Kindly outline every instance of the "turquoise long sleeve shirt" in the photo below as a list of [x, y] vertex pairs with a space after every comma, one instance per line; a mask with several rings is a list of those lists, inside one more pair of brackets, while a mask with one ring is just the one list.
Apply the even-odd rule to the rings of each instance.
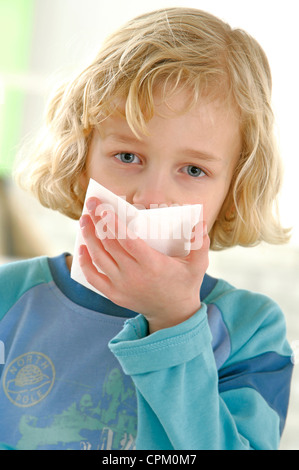
[[286, 419], [293, 365], [291, 359], [292, 352], [286, 338], [285, 319], [278, 305], [267, 297], [235, 288], [224, 281], [205, 276], [201, 292], [202, 307], [190, 319], [174, 327], [158, 331], [148, 336], [148, 323], [142, 315], [122, 308], [73, 281], [70, 277], [64, 255], [49, 259], [45, 257], [14, 263], [0, 267], [0, 339], [5, 351], [5, 359], [0, 366], [0, 442], [16, 449], [141, 449], [150, 450], [277, 449]]

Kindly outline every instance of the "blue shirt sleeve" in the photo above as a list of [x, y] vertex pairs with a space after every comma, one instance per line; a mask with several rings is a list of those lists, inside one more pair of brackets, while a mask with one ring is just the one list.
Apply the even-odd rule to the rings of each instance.
[[[137, 449], [185, 449], [222, 450], [277, 449], [280, 441], [281, 419], [271, 400], [263, 396], [263, 383], [267, 383], [270, 372], [275, 375], [276, 391], [285, 381], [290, 382], [290, 374], [285, 374], [285, 368], [290, 369], [290, 357], [286, 356], [283, 365], [280, 355], [267, 356], [268, 366], [256, 359], [248, 366], [244, 357], [244, 348], [240, 348], [242, 360], [238, 361], [238, 350], [231, 354], [224, 365], [218, 371], [212, 345], [212, 335], [208, 320], [208, 308], [203, 303], [201, 309], [191, 318], [177, 326], [146, 336], [147, 330], [146, 320], [141, 316], [126, 322], [124, 329], [110, 343], [110, 348], [121, 364], [124, 371], [131, 376], [136, 386], [138, 402], [138, 432], [136, 444]], [[263, 333], [252, 334], [253, 343], [268, 333], [263, 329]], [[246, 321], [244, 327], [244, 341], [246, 329]], [[225, 364], [231, 364], [227, 369]], [[271, 388], [271, 379], [268, 383]]]

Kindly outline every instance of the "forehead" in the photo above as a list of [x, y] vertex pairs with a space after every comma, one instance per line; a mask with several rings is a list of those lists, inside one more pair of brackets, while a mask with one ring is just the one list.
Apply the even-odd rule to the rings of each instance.
[[100, 126], [100, 134], [102, 138], [108, 138], [118, 137], [118, 140], [135, 141], [146, 141], [157, 138], [164, 139], [166, 133], [174, 137], [173, 144], [179, 144], [181, 140], [197, 146], [210, 145], [223, 146], [223, 151], [227, 151], [227, 147], [231, 145], [233, 153], [241, 145], [240, 126], [240, 116], [237, 107], [220, 95], [216, 97], [211, 95], [202, 96], [192, 102], [192, 94], [186, 90], [181, 90], [166, 96], [156, 91], [154, 98], [154, 115], [146, 122], [146, 133], [135, 132], [129, 120], [125, 118], [126, 112], [125, 100], [122, 102], [117, 111], [103, 121]]

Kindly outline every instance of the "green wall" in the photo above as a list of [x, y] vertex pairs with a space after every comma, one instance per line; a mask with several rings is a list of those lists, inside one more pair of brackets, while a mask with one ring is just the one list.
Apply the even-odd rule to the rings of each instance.
[[[22, 88], [17, 79], [18, 75], [24, 75], [28, 71], [32, 38], [34, 11], [35, 0], [0, 0], [0, 177], [6, 176], [10, 174], [19, 142], [22, 121], [25, 92]], [[8, 76], [14, 76], [13, 80], [9, 81]]]

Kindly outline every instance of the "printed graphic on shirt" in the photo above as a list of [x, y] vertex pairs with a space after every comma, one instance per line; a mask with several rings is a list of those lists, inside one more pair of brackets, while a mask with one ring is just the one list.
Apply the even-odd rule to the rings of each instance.
[[[117, 368], [112, 369], [107, 375], [104, 383], [101, 397], [91, 393], [82, 393], [76, 401], [70, 402], [69, 406], [61, 412], [56, 414], [45, 412], [45, 416], [35, 415], [33, 405], [37, 402], [38, 390], [41, 390], [40, 400], [42, 400], [42, 395], [50, 392], [50, 382], [55, 376], [55, 371], [50, 367], [51, 361], [40, 353], [30, 353], [36, 355], [29, 362], [29, 356], [25, 355], [19, 357], [9, 365], [5, 378], [6, 394], [17, 407], [23, 402], [27, 402], [28, 406], [32, 406], [31, 411], [21, 417], [19, 424], [19, 430], [21, 437], [16, 444], [17, 449], [74, 449], [91, 450], [110, 449], [131, 450], [135, 448], [136, 427], [137, 427], [135, 390], [132, 382]], [[17, 386], [21, 391], [20, 396], [12, 393]], [[43, 363], [37, 361], [38, 355], [44, 359]], [[48, 369], [52, 369], [53, 375], [49, 373]], [[30, 368], [26, 365], [35, 366]]]
[[8, 366], [5, 371], [3, 381], [3, 386], [6, 395], [13, 404], [22, 407], [30, 407], [35, 405], [45, 398], [50, 392], [53, 386], [55, 379], [55, 369], [53, 363], [45, 354], [38, 352], [30, 352], [22, 355], [13, 360]]

